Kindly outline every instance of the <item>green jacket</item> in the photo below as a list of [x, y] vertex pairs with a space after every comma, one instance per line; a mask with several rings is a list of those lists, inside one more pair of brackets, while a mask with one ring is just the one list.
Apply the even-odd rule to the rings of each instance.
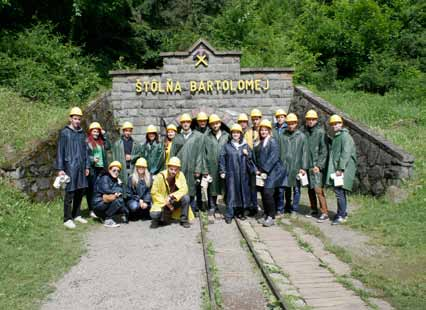
[[[327, 137], [323, 128], [318, 124], [311, 128], [306, 126], [303, 132], [307, 138], [308, 148], [308, 167], [309, 187], [312, 188], [319, 187], [323, 187], [324, 181], [325, 170], [327, 167], [326, 163], [327, 163], [328, 152]], [[312, 170], [315, 166], [320, 168], [320, 173], [314, 174]]]
[[124, 183], [123, 188], [128, 185], [127, 184], [128, 177], [133, 171], [133, 166], [140, 153], [139, 147], [137, 142], [133, 140], [133, 144], [131, 158], [131, 166], [129, 171], [126, 166], [126, 165], [124, 149], [122, 138], [120, 136], [120, 139], [113, 144], [112, 149], [112, 161], [118, 161], [122, 164], [122, 168], [120, 172], [120, 180]]
[[[107, 155], [107, 151], [111, 149], [111, 144], [107, 134], [106, 132], [103, 136], [104, 143], [102, 149], [102, 159], [104, 166], [104, 167], [106, 171], [108, 166]], [[95, 165], [96, 165], [94, 161], [94, 150], [92, 145], [87, 141], [90, 164], [90, 172], [89, 176], [93, 176], [94, 174]]]
[[189, 196], [196, 196], [196, 181], [194, 173], [202, 171], [202, 164], [203, 158], [202, 154], [203, 138], [203, 134], [197, 131], [193, 130], [190, 136], [185, 140], [183, 133], [179, 134], [174, 138], [170, 157], [177, 156], [181, 161], [181, 170], [184, 174], [188, 185], [189, 191]]
[[223, 130], [221, 135], [218, 140], [212, 130], [204, 138], [203, 149], [204, 147], [203, 156], [203, 167], [200, 173], [204, 174], [208, 174], [212, 177], [212, 181], [209, 185], [209, 189], [210, 195], [215, 196], [222, 194], [222, 183], [220, 179], [219, 172], [219, 158], [222, 147], [228, 142], [229, 138], [229, 134]]
[[280, 151], [280, 157], [286, 168], [288, 175], [288, 187], [292, 187], [296, 186], [297, 182], [296, 177], [300, 169], [307, 170], [308, 164], [308, 148], [307, 139], [305, 135], [299, 130], [292, 132], [287, 130], [279, 137]]
[[326, 184], [333, 186], [334, 182], [329, 176], [337, 170], [343, 171], [344, 175], [344, 184], [343, 188], [350, 191], [352, 190], [354, 178], [355, 178], [357, 162], [355, 143], [354, 143], [353, 139], [349, 133], [348, 129], [344, 128], [338, 132], [336, 132], [333, 138], [329, 155], [329, 159], [327, 171]]
[[148, 165], [148, 169], [151, 175], [155, 175], [159, 173], [162, 169], [164, 164], [165, 159], [164, 154], [164, 147], [162, 143], [155, 141], [152, 144], [147, 142], [140, 145], [140, 157], [146, 158]]

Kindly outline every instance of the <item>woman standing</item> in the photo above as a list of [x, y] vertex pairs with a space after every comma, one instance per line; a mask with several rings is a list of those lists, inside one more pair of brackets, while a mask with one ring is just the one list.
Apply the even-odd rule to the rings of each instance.
[[164, 151], [163, 152], [164, 155], [163, 170], [166, 169], [166, 166], [171, 156], [170, 156], [173, 145], [173, 141], [177, 133], [177, 127], [173, 124], [171, 124], [167, 126], [167, 135], [165, 139], [164, 138], [163, 147]]
[[276, 212], [276, 201], [274, 198], [275, 191], [284, 186], [286, 181], [286, 171], [282, 162], [280, 159], [280, 154], [279, 145], [275, 138], [272, 137], [272, 123], [268, 120], [264, 120], [260, 123], [259, 130], [260, 143], [255, 147], [256, 159], [256, 164], [258, 168], [256, 172], [257, 175], [267, 176], [261, 189], [261, 193], [264, 212], [264, 217], [258, 221], [264, 226], [267, 227], [274, 225], [274, 221]]
[[147, 128], [146, 137], [146, 141], [141, 147], [140, 157], [144, 158], [147, 160], [149, 171], [153, 176], [160, 172], [163, 166], [164, 157], [162, 144], [159, 141], [159, 137], [157, 129], [155, 125], [149, 125]]
[[244, 210], [251, 206], [250, 179], [251, 175], [255, 173], [256, 169], [253, 162], [253, 157], [251, 149], [243, 138], [243, 132], [241, 126], [238, 124], [234, 124], [231, 128], [231, 139], [222, 147], [219, 158], [219, 173], [221, 178], [225, 180], [226, 193], [225, 197], [226, 203], [226, 209], [225, 220], [227, 224], [231, 224], [233, 216], [235, 215], [244, 220]]
[[127, 208], [130, 214], [136, 217], [149, 218], [149, 212], [151, 205], [152, 200], [150, 192], [151, 182], [151, 176], [148, 170], [148, 166], [147, 161], [143, 158], [139, 158], [135, 164], [135, 168], [133, 174], [129, 178], [127, 185], [127, 198], [129, 199], [127, 202]]

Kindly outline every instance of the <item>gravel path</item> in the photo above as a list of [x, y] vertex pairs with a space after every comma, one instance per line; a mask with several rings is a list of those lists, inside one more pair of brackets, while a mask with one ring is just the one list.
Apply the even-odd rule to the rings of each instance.
[[116, 229], [100, 227], [91, 232], [88, 238], [88, 253], [82, 257], [80, 263], [72, 268], [56, 285], [56, 291], [49, 296], [42, 308], [46, 310], [90, 309], [201, 309], [201, 291], [205, 283], [205, 274], [202, 247], [199, 241], [199, 224], [196, 220], [190, 229], [185, 229], [177, 224], [150, 230], [148, 221], [139, 221], [124, 225]]

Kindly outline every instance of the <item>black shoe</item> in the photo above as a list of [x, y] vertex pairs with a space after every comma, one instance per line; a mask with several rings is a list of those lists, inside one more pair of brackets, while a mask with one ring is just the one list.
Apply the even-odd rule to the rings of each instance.
[[160, 224], [158, 220], [152, 220], [151, 223], [150, 228], [154, 229], [158, 228]]
[[179, 224], [185, 228], [190, 228], [191, 226], [192, 225], [188, 222], [182, 222]]
[[255, 217], [257, 215], [258, 211], [257, 209], [251, 209], [248, 214], [249, 217]]
[[305, 217], [310, 218], [314, 217], [315, 218], [319, 217], [319, 213], [318, 210], [315, 210], [310, 213], [306, 214], [305, 213]]
[[232, 223], [232, 219], [230, 218], [226, 218], [225, 220], [226, 224], [231, 224]]
[[129, 222], [129, 220], [127, 216], [126, 215], [122, 215], [121, 218], [121, 223], [126, 224], [130, 223]]

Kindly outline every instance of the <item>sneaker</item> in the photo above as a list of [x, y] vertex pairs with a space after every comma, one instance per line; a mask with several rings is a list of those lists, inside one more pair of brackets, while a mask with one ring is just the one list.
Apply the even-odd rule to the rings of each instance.
[[225, 218], [226, 225], [227, 224], [231, 224], [232, 222], [232, 218]]
[[278, 211], [276, 214], [276, 218], [282, 218], [284, 215], [284, 211]]
[[336, 225], [343, 224], [345, 221], [345, 219], [339, 216], [339, 217], [336, 218], [332, 223], [332, 225]]
[[74, 221], [84, 224], [87, 224], [88, 222], [88, 221], [80, 216], [79, 216], [75, 218]]
[[188, 222], [181, 222], [180, 225], [185, 228], [190, 228], [191, 226], [192, 225]]
[[150, 228], [154, 229], [158, 228], [160, 223], [158, 222], [160, 221], [156, 220], [152, 219], [151, 222]]
[[104, 223], [104, 226], [109, 228], [113, 228], [120, 227], [120, 224], [116, 223], [113, 219], [106, 219]]
[[127, 216], [126, 215], [122, 215], [121, 218], [121, 223], [126, 224], [130, 223], [129, 222], [129, 220]]
[[89, 216], [94, 219], [98, 219], [98, 216], [96, 215], [94, 211], [90, 211], [90, 215]]
[[343, 223], [346, 223], [348, 219], [348, 215], [345, 216], [341, 219], [343, 219]]
[[70, 229], [72, 229], [76, 228], [76, 226], [74, 222], [72, 221], [74, 220], [66, 220], [68, 221], [64, 222], [64, 226]]
[[321, 214], [321, 215], [317, 220], [318, 223], [321, 223], [326, 221], [330, 219], [329, 218], [327, 214]]
[[292, 219], [296, 219], [297, 217], [297, 212], [293, 211], [291, 211], [290, 216]]
[[310, 218], [314, 217], [318, 217], [319, 214], [317, 210], [313, 211], [311, 213], [305, 214], [305, 217]]
[[274, 219], [271, 218], [273, 217], [269, 217], [264, 221], [263, 226], [265, 227], [269, 227], [274, 225], [275, 223], [274, 224]]
[[257, 221], [258, 224], [262, 224], [263, 225], [266, 219], [267, 218], [261, 217], [263, 218], [259, 218]]

